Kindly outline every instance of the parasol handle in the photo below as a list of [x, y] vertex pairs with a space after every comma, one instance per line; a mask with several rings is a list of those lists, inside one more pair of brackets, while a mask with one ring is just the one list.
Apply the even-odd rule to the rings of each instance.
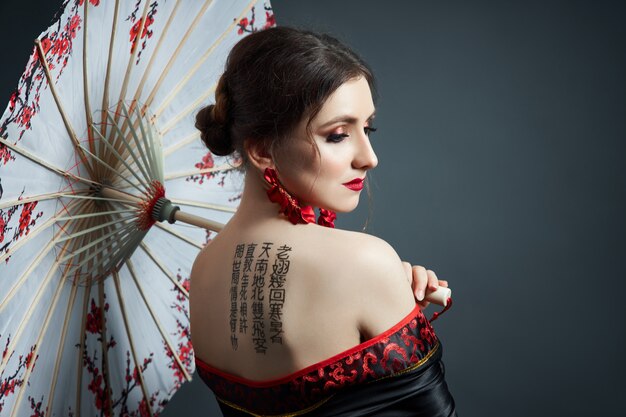
[[221, 223], [188, 213], [180, 211], [180, 207], [173, 204], [169, 199], [162, 197], [157, 200], [153, 208], [152, 215], [152, 219], [159, 221], [167, 221], [172, 224], [178, 221], [191, 225], [217, 232], [219, 232], [223, 229], [224, 225]]
[[451, 289], [446, 287], [439, 286], [436, 290], [426, 294], [425, 296], [425, 300], [432, 303], [440, 305], [440, 306], [447, 307], [447, 300], [451, 298]]
[[217, 232], [219, 232], [223, 229], [224, 225], [221, 223], [206, 219], [205, 218], [188, 213], [182, 212], [178, 209], [174, 214], [174, 220], [178, 221]]
[[[169, 200], [162, 198], [164, 205], [168, 206], [163, 214], [163, 218], [158, 219], [160, 222], [166, 220], [171, 223], [175, 221], [180, 221], [184, 223], [214, 231], [219, 232], [223, 229], [224, 225], [221, 223], [203, 218], [189, 213], [181, 212], [178, 206], [173, 206]], [[106, 198], [114, 199], [120, 201], [124, 201], [130, 204], [139, 204], [143, 201], [134, 195], [121, 191], [112, 188], [107, 186], [103, 186], [100, 191], [100, 195]]]

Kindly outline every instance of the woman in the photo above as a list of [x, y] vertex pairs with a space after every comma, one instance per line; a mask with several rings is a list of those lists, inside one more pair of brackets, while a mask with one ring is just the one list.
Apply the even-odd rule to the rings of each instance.
[[[421, 311], [426, 285], [430, 291], [447, 284], [423, 268], [406, 265], [386, 242], [366, 234], [333, 229], [335, 212], [348, 212], [356, 208], [367, 172], [378, 164], [369, 140], [375, 109], [372, 97], [373, 75], [364, 62], [345, 46], [328, 36], [281, 27], [255, 33], [241, 40], [231, 52], [216, 89], [216, 103], [201, 110], [195, 120], [205, 143], [215, 155], [240, 154], [245, 170], [245, 185], [239, 209], [222, 231], [197, 257], [191, 276], [190, 304], [192, 337], [199, 373], [216, 395], [225, 416], [254, 415], [409, 415], [454, 416], [454, 403], [443, 378], [440, 343]], [[320, 208], [317, 224], [313, 207]]]

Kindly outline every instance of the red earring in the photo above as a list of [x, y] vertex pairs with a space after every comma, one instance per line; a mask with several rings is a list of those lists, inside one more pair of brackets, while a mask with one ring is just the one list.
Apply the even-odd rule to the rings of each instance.
[[[276, 171], [269, 167], [264, 170], [264, 179], [270, 184], [270, 188], [266, 191], [270, 201], [280, 204], [279, 213], [283, 214], [294, 224], [302, 224], [315, 222], [315, 214], [311, 206], [300, 206], [296, 198], [290, 195], [282, 185], [278, 179]], [[320, 214], [318, 218], [317, 223], [322, 226], [334, 228], [334, 222], [336, 218], [336, 213], [330, 210], [319, 208]]]
[[322, 226], [334, 228], [334, 222], [336, 218], [336, 213], [333, 211], [325, 209], [319, 208], [320, 215], [317, 222], [317, 223]]
[[277, 203], [280, 205], [279, 213], [286, 215], [289, 220], [294, 224], [301, 224], [310, 223], [315, 221], [315, 214], [312, 207], [308, 206], [301, 207], [296, 198], [292, 196], [287, 192], [278, 179], [276, 171], [274, 169], [267, 167], [264, 172], [264, 178], [271, 186], [267, 193], [270, 201]]

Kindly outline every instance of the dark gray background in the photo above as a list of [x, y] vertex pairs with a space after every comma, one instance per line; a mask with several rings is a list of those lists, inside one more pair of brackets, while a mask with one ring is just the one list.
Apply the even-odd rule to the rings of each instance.
[[[278, 24], [302, 26], [335, 34], [361, 53], [374, 69], [379, 81], [377, 132], [371, 137], [381, 163], [374, 173], [369, 232], [391, 242], [403, 259], [432, 268], [453, 287], [455, 304], [434, 326], [444, 344], [448, 383], [456, 399], [460, 416], [626, 416], [621, 396], [626, 391], [624, 280], [623, 262], [626, 251], [626, 82], [626, 6], [618, 1], [470, 2], [273, 0]], [[3, 40], [0, 96], [7, 102], [30, 53], [33, 39], [47, 26], [60, 1], [21, 2], [1, 0], [0, 29]], [[210, 393], [197, 378], [178, 392], [162, 416], [219, 416]], [[354, 214], [339, 216], [338, 227], [359, 230], [369, 215], [366, 199]]]

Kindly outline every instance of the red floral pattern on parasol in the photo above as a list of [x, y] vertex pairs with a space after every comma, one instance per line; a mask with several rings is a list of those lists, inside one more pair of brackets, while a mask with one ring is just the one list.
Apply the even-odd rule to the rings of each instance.
[[131, 54], [133, 53], [139, 41], [142, 40], [140, 49], [137, 54], [136, 64], [140, 63], [141, 56], [143, 51], [147, 45], [147, 40], [153, 36], [153, 32], [150, 28], [155, 21], [155, 15], [157, 14], [158, 2], [156, 0], [150, 4], [143, 29], [138, 37], [141, 24], [141, 16], [139, 12], [139, 2], [137, 2], [135, 9], [127, 19], [134, 23], [129, 34], [130, 39], [129, 40], [131, 45], [130, 50]]
[[[28, 234], [32, 228], [36, 225], [38, 219], [40, 219], [43, 215], [43, 211], [34, 212], [38, 202], [30, 202], [20, 206], [18, 205], [10, 207], [6, 210], [0, 209], [0, 254], [7, 253], [11, 244], [15, 242], [21, 237]], [[2, 244], [5, 239], [13, 228], [9, 226], [12, 218], [18, 211], [21, 208], [19, 219], [18, 228], [15, 229], [11, 238]], [[18, 200], [22, 200], [24, 190], [18, 198]], [[10, 256], [5, 261], [7, 262], [10, 260]]]
[[250, 16], [242, 18], [238, 23], [238, 34], [242, 35], [245, 33], [252, 33], [272, 27], [276, 25], [275, 18], [272, 8], [266, 4], [264, 5], [264, 9], [266, 17], [265, 21], [261, 27], [255, 27], [255, 7], [252, 7]]
[[[9, 105], [10, 115], [4, 119], [0, 127], [0, 136], [5, 137], [7, 126], [12, 123], [16, 123], [20, 128], [17, 141], [21, 140], [25, 132], [31, 128], [31, 120], [40, 110], [39, 105], [41, 90], [48, 88], [45, 79], [43, 67], [39, 60], [37, 49], [33, 49], [25, 71], [20, 78], [16, 91], [11, 95]], [[73, 49], [73, 43], [82, 22], [81, 17], [77, 14], [83, 0], [74, 2], [67, 17], [63, 20], [59, 20], [54, 28], [51, 28], [41, 36], [41, 42], [46, 58], [50, 70], [57, 69], [57, 80], [62, 75]], [[0, 143], [0, 159], [5, 165], [14, 158], [11, 151]]]

